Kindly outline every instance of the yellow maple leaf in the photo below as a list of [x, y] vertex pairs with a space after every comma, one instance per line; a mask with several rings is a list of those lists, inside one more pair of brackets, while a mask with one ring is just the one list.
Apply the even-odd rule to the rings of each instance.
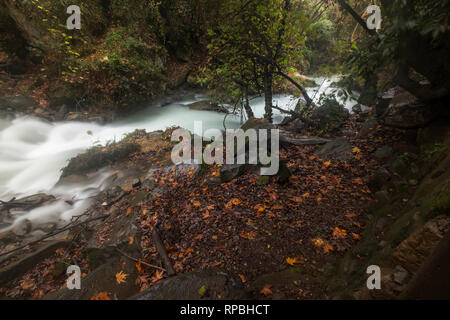
[[358, 154], [362, 151], [357, 147], [354, 147], [353, 149], [353, 153]]
[[288, 257], [287, 259], [286, 257], [286, 261], [289, 265], [294, 266], [296, 264], [303, 264], [304, 262], [303, 258], [297, 258], [299, 257], [292, 258]]
[[124, 283], [126, 283], [126, 280], [125, 279], [127, 278], [128, 274], [126, 274], [122, 271], [121, 271], [115, 275], [117, 283], [119, 284]]
[[328, 162], [324, 162], [324, 164], [327, 168], [328, 167], [331, 165], [331, 161], [326, 161]]

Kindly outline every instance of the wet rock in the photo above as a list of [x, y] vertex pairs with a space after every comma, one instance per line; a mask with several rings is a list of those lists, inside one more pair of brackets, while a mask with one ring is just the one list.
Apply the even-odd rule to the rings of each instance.
[[311, 115], [311, 119], [314, 123], [314, 126], [321, 130], [325, 130], [330, 131], [340, 128], [344, 122], [348, 119], [350, 115], [348, 110], [344, 106], [340, 105], [337, 101], [333, 100], [327, 100], [327, 102], [323, 105], [317, 108], [315, 108]]
[[137, 178], [133, 180], [132, 184], [132, 188], [136, 188], [141, 186], [142, 184], [140, 179], [138, 178]]
[[351, 146], [346, 138], [339, 138], [325, 144], [316, 154], [318, 156], [323, 159], [330, 160], [347, 160], [352, 157], [352, 153], [353, 147]]
[[399, 245], [392, 256], [407, 270], [412, 273], [415, 273], [420, 267], [429, 255], [431, 254], [448, 231], [450, 227], [450, 217], [443, 215], [435, 218], [428, 222], [421, 228], [412, 234]]
[[24, 236], [31, 232], [32, 228], [32, 224], [30, 220], [26, 219], [24, 219], [17, 222], [16, 223], [13, 228], [12, 231], [15, 235], [20, 236]]
[[[108, 292], [111, 299], [118, 299], [122, 300], [139, 293], [139, 287], [135, 284], [135, 280], [138, 276], [135, 264], [135, 262], [123, 257], [116, 257], [109, 260], [91, 272], [84, 278], [81, 279], [81, 290], [70, 290], [66, 288], [45, 296], [42, 300], [89, 300], [94, 296], [102, 292]], [[115, 275], [122, 271], [127, 275], [126, 282], [119, 284], [117, 283]]]
[[279, 170], [277, 174], [277, 182], [282, 184], [288, 182], [290, 177], [292, 174], [288, 167], [286, 166], [285, 162], [280, 160], [279, 167], [280, 165]]
[[25, 111], [30, 107], [36, 106], [36, 102], [31, 98], [25, 95], [19, 95], [17, 96], [8, 96], [0, 97], [0, 106], [5, 109], [12, 108], [15, 112], [20, 111]]
[[256, 182], [259, 185], [268, 185], [270, 182], [270, 177], [268, 176], [259, 176]]
[[379, 97], [377, 101], [376, 110], [377, 117], [383, 121], [387, 125], [402, 128], [412, 128], [421, 126], [429, 122], [433, 117], [433, 110], [429, 106], [422, 103], [414, 96], [410, 93], [402, 88], [398, 86], [388, 90]]
[[357, 137], [360, 138], [364, 138], [375, 131], [379, 124], [375, 118], [370, 118], [363, 123]]
[[21, 259], [17, 261], [10, 264], [4, 268], [0, 270], [0, 287], [10, 282], [23, 275], [37, 264], [41, 262], [49, 257], [54, 254], [57, 249], [61, 248], [65, 248], [70, 243], [67, 241], [51, 241], [42, 246], [42, 247], [34, 252], [27, 255]]
[[70, 121], [82, 121], [84, 118], [83, 114], [79, 112], [69, 113], [65, 118], [65, 120]]
[[392, 155], [393, 150], [392, 147], [388, 146], [384, 146], [380, 148], [374, 153], [374, 157], [378, 159], [385, 159], [391, 157]]
[[362, 112], [362, 106], [359, 104], [357, 104], [352, 107], [352, 112], [355, 112], [353, 113], [358, 114]]
[[381, 167], [383, 168], [378, 169], [375, 173], [369, 176], [364, 178], [363, 181], [365, 182], [372, 192], [375, 192], [381, 189], [387, 182], [391, 180], [391, 175], [389, 171], [385, 168]]
[[248, 166], [244, 164], [234, 164], [230, 165], [223, 165], [220, 170], [220, 176], [222, 183], [226, 183], [231, 181], [236, 178], [245, 173], [248, 168]]
[[220, 105], [209, 100], [202, 100], [204, 101], [199, 101], [188, 105], [189, 108], [193, 110], [212, 111], [226, 113], [228, 112], [226, 108]]
[[396, 173], [401, 176], [405, 176], [407, 175], [409, 171], [409, 167], [405, 161], [400, 157], [398, 157], [393, 161], [391, 165], [392, 171]]
[[181, 274], [171, 278], [162, 281], [150, 288], [137, 295], [130, 298], [130, 300], [236, 300], [245, 299], [246, 295], [242, 285], [242, 281], [238, 277], [222, 271], [208, 270], [203, 271], [197, 271], [186, 274]]
[[59, 121], [64, 120], [65, 117], [69, 110], [67, 106], [67, 105], [64, 104], [57, 108], [58, 110], [55, 116], [55, 120]]
[[92, 122], [94, 122], [100, 124], [105, 124], [105, 122], [106, 122], [104, 117], [99, 115], [97, 116], [92, 116], [87, 119], [87, 121]]
[[394, 282], [400, 285], [406, 284], [405, 283], [406, 281], [409, 276], [409, 275], [408, 271], [401, 266], [396, 266], [396, 267], [392, 275], [392, 278]]
[[379, 191], [375, 193], [374, 198], [380, 203], [385, 203], [389, 202], [390, 199], [389, 194], [386, 190], [382, 190], [384, 191]]

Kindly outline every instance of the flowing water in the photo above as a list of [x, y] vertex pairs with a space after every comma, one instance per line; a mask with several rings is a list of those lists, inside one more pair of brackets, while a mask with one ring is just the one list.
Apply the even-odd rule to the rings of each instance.
[[[105, 125], [77, 122], [61, 122], [51, 123], [31, 117], [20, 117], [10, 121], [0, 119], [0, 200], [8, 201], [14, 197], [18, 199], [26, 196], [43, 193], [55, 196], [59, 200], [49, 205], [26, 212], [17, 211], [12, 213], [16, 219], [16, 224], [26, 219], [35, 224], [68, 220], [72, 217], [80, 214], [90, 205], [90, 199], [107, 187], [108, 170], [101, 170], [84, 182], [63, 185], [57, 184], [61, 174], [61, 169], [66, 166], [69, 159], [83, 152], [94, 145], [122, 139], [124, 135], [137, 129], [145, 129], [149, 132], [157, 130], [162, 130], [174, 125], [193, 130], [195, 120], [203, 121], [203, 131], [212, 128], [223, 129], [224, 115], [216, 112], [191, 110], [186, 106], [193, 102], [203, 100], [205, 96], [196, 96], [195, 99], [184, 100], [162, 107], [150, 107], [121, 121]], [[293, 109], [298, 100], [288, 95], [275, 95], [273, 103], [285, 109]], [[318, 98], [321, 93], [331, 91], [330, 84], [337, 79], [315, 79], [318, 84], [324, 83], [316, 96], [319, 87], [308, 89], [310, 95]], [[225, 122], [227, 129], [237, 129], [245, 120], [244, 115], [229, 115]], [[264, 117], [264, 97], [259, 97], [251, 100], [251, 105], [256, 117]], [[283, 118], [279, 111], [274, 110], [274, 122], [279, 123]], [[345, 105], [350, 109], [356, 102], [350, 101]]]

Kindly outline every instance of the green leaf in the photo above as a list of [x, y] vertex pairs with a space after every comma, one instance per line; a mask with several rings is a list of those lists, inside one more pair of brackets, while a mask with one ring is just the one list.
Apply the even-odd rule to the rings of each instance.
[[206, 290], [206, 286], [204, 284], [198, 291], [199, 295], [202, 296], [205, 294]]

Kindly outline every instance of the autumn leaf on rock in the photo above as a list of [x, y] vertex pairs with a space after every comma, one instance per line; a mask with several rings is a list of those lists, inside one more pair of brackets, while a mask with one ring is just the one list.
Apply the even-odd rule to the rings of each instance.
[[152, 283], [154, 283], [162, 279], [163, 277], [163, 275], [164, 271], [156, 270], [155, 274], [152, 278]]
[[100, 293], [91, 297], [90, 300], [113, 300], [108, 296], [110, 295], [106, 292], [100, 292]]
[[266, 296], [271, 295], [273, 294], [272, 290], [270, 288], [273, 286], [269, 285], [265, 285], [263, 289], [259, 292], [262, 294]]
[[142, 272], [141, 260], [139, 259], [136, 264], [136, 268], [139, 274]]
[[122, 283], [126, 283], [126, 279], [128, 275], [129, 274], [126, 274], [122, 271], [121, 271], [115, 275], [117, 283], [120, 284]]

